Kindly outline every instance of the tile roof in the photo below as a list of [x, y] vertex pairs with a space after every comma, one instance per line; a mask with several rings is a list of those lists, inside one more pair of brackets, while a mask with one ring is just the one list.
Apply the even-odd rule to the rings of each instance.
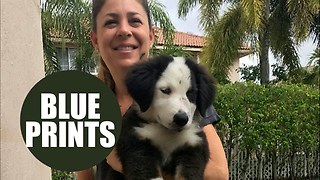
[[[205, 37], [197, 35], [187, 33], [176, 31], [175, 30], [175, 35], [174, 44], [188, 47], [200, 47], [200, 48], [204, 46], [205, 38]], [[163, 45], [164, 43], [163, 34], [163, 30], [157, 27], [153, 27], [155, 28], [155, 33], [158, 38], [158, 45]]]
[[[202, 48], [204, 45], [205, 41], [205, 37], [203, 36], [186, 33], [177, 31], [175, 31], [175, 36], [174, 43], [175, 45], [179, 45], [187, 47], [191, 47]], [[155, 27], [154, 26], [156, 36], [158, 36], [158, 45], [162, 45], [164, 44], [163, 35], [163, 31], [161, 28]], [[242, 50], [250, 50], [250, 46], [243, 46], [238, 49]]]

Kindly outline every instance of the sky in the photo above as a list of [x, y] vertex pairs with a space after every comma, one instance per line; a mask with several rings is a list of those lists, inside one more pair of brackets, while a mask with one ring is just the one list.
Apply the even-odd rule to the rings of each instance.
[[[174, 25], [177, 31], [178, 31], [199, 35], [203, 35], [203, 31], [201, 29], [199, 25], [199, 18], [200, 16], [199, 7], [194, 8], [188, 15], [185, 20], [179, 19], [177, 14], [178, 8], [178, 0], [175, 1], [171, 0], [157, 0], [166, 6], [166, 10], [169, 14], [170, 18]], [[302, 66], [306, 66], [309, 60], [308, 60], [311, 55], [311, 54], [316, 47], [316, 45], [312, 43], [312, 39], [308, 39], [306, 42], [301, 45], [302, 46], [297, 49], [300, 58], [300, 62]], [[254, 56], [250, 55], [252, 56], [247, 56], [240, 59], [240, 66], [247, 65], [257, 65], [258, 58]], [[277, 63], [271, 52], [270, 51], [269, 55], [270, 65]], [[222, 7], [223, 10], [226, 7]], [[270, 70], [270, 74], [273, 74], [271, 73], [271, 68]]]

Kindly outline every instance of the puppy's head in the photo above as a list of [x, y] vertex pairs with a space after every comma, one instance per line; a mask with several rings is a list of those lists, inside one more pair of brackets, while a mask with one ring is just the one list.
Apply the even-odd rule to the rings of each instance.
[[213, 102], [215, 92], [215, 88], [213, 78], [200, 66], [190, 59], [182, 57], [178, 57], [174, 58], [166, 55], [161, 55], [152, 58], [145, 62], [140, 63], [133, 67], [126, 80], [127, 90], [140, 107], [141, 115], [150, 121], [156, 121], [169, 129], [173, 129], [180, 130], [189, 127], [192, 123], [196, 110], [204, 117], [206, 110]]

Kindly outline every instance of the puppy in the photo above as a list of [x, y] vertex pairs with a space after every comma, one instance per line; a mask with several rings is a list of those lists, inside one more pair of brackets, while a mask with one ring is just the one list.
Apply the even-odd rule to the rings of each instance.
[[129, 93], [135, 101], [126, 113], [123, 118], [121, 134], [116, 146], [118, 156], [122, 164], [123, 170], [123, 175], [119, 173], [110, 173], [108, 179], [151, 180], [163, 180], [160, 172], [165, 172], [173, 175], [175, 179], [192, 180], [202, 180], [205, 167], [209, 157], [208, 145], [205, 134], [199, 126], [201, 116], [204, 116], [207, 109], [212, 103], [214, 98], [215, 90], [212, 77], [191, 59], [180, 57], [172, 57], [164, 55], [160, 55], [138, 64], [130, 72], [125, 82]]

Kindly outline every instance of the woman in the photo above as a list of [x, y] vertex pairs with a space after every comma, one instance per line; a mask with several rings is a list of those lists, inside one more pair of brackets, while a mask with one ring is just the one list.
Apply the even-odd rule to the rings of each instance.
[[[149, 56], [149, 51], [153, 44], [155, 32], [151, 25], [149, 10], [146, 0], [93, 0], [93, 27], [90, 35], [94, 48], [99, 52], [101, 57], [98, 77], [106, 83], [113, 90], [120, 105], [122, 116], [132, 104], [132, 99], [128, 93], [124, 84], [124, 79], [130, 66], [141, 60], [145, 60]], [[210, 116], [207, 119], [207, 124], [205, 120], [203, 129], [206, 134], [209, 143], [210, 155], [210, 159], [205, 170], [204, 175], [205, 179], [228, 179], [228, 169], [224, 151], [220, 140], [213, 126], [211, 118], [216, 115], [214, 108], [212, 113], [208, 112]], [[102, 162], [107, 169], [109, 165], [115, 170], [122, 172], [121, 163], [115, 154], [115, 150]], [[77, 172], [78, 180], [85, 180], [94, 179], [91, 169]], [[164, 179], [172, 179], [172, 176], [164, 174]], [[98, 171], [100, 171], [101, 165], [98, 165]], [[105, 162], [109, 164], [107, 166]]]

